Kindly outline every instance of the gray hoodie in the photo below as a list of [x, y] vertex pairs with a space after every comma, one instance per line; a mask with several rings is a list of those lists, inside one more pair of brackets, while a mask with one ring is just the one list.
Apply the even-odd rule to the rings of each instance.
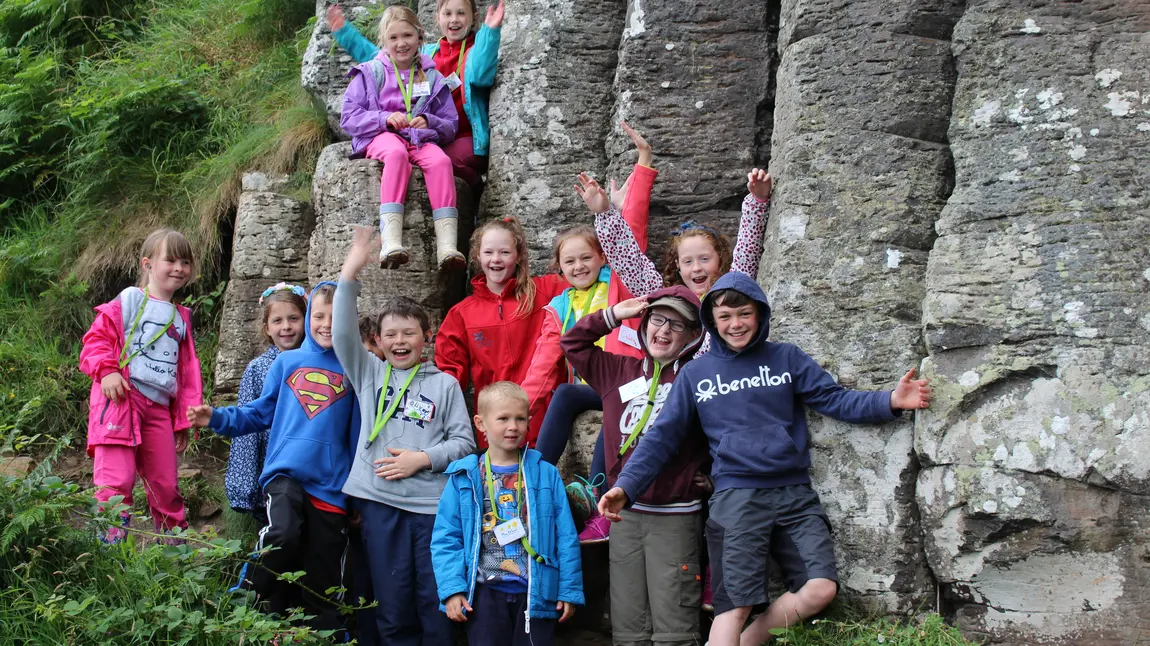
[[[402, 388], [411, 371], [392, 368], [390, 384], [383, 384], [387, 365], [363, 347], [359, 331], [356, 300], [361, 288], [360, 283], [340, 280], [334, 297], [332, 329], [333, 347], [357, 395], [361, 423], [350, 473], [342, 492], [350, 496], [383, 503], [409, 512], [434, 515], [447, 478], [443, 473], [450, 463], [473, 452], [476, 447], [462, 391], [454, 378], [438, 370], [432, 362], [423, 363], [394, 414], [371, 444], [367, 444], [375, 422], [380, 397], [384, 397], [383, 408], [387, 409], [395, 392]], [[375, 460], [391, 456], [388, 448], [400, 448], [426, 452], [430, 459], [432, 467], [402, 480], [387, 480], [375, 474]], [[432, 419], [425, 422], [408, 418], [403, 412], [408, 409], [408, 402], [421, 402], [432, 407]]]

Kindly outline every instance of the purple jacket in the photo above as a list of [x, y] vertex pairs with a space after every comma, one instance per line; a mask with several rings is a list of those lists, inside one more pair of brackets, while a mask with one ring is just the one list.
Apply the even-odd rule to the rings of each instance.
[[[362, 156], [373, 138], [389, 130], [386, 120], [392, 112], [405, 112], [405, 106], [392, 63], [383, 50], [375, 58], [352, 68], [346, 76], [351, 79], [344, 96], [340, 126], [352, 139], [352, 157]], [[443, 146], [454, 140], [458, 123], [458, 115], [448, 87], [443, 77], [436, 69], [432, 57], [422, 55], [420, 61], [432, 91], [429, 96], [413, 97], [412, 118], [423, 115], [430, 128], [406, 128], [396, 133], [418, 147], [428, 142]]]

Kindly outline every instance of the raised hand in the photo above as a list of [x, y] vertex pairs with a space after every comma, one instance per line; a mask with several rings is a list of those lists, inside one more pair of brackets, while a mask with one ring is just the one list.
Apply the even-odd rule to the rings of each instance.
[[399, 131], [409, 127], [409, 122], [405, 114], [401, 112], [392, 112], [387, 118], [386, 123], [392, 130]]
[[773, 189], [773, 181], [771, 176], [764, 170], [756, 168], [748, 173], [748, 182], [747, 186], [748, 192], [761, 202], [765, 202], [769, 200]]
[[117, 402], [126, 397], [130, 389], [130, 385], [122, 376], [119, 372], [112, 372], [101, 379], [101, 391], [105, 398]]
[[646, 295], [625, 300], [618, 303], [613, 306], [612, 313], [616, 320], [620, 321], [642, 315], [646, 310], [648, 306], [647, 299], [649, 298]]
[[495, 29], [501, 27], [504, 18], [505, 10], [503, 0], [499, 0], [497, 4], [488, 7], [484, 23], [488, 28]]
[[925, 409], [929, 407], [932, 390], [928, 387], [929, 379], [914, 379], [916, 371], [913, 367], [900, 379], [898, 384], [891, 394], [890, 399], [891, 410], [910, 410]]
[[189, 422], [193, 428], [205, 428], [209, 425], [213, 410], [211, 406], [207, 405], [189, 406], [186, 413]]
[[625, 121], [621, 121], [620, 124], [625, 133], [631, 138], [639, 153], [638, 164], [645, 166], [650, 167], [652, 159], [652, 148], [645, 138], [635, 130]]
[[628, 500], [625, 491], [618, 487], [614, 487], [601, 497], [598, 504], [598, 512], [612, 522], [619, 522], [622, 520], [619, 513], [625, 506]]
[[574, 186], [575, 190], [593, 213], [602, 213], [608, 211], [611, 205], [610, 200], [605, 190], [594, 180], [586, 173], [581, 173], [578, 177], [579, 183]]
[[328, 28], [332, 32], [342, 29], [346, 21], [342, 9], [337, 5], [331, 5], [326, 11], [326, 20]]
[[377, 231], [372, 227], [360, 226], [355, 228], [351, 246], [341, 270], [340, 278], [349, 281], [356, 280], [359, 271], [373, 259], [378, 253], [380, 244]]
[[630, 186], [631, 178], [629, 175], [627, 180], [622, 185], [617, 187], [616, 180], [612, 179], [610, 183], [610, 201], [616, 208], [622, 210]]

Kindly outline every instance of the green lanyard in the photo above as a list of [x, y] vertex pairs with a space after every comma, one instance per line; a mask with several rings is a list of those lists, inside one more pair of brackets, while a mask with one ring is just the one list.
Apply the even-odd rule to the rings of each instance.
[[418, 364], [414, 367], [399, 391], [396, 393], [386, 411], [382, 410], [386, 389], [390, 384], [390, 379], [392, 367], [390, 363], [386, 363], [385, 376], [383, 387], [377, 406], [377, 414], [372, 431], [365, 445], [369, 446], [377, 437], [386, 424], [394, 415], [408, 388], [422, 365]]
[[458, 78], [462, 81], [464, 67], [463, 69], [464, 58], [467, 47], [466, 40], [461, 42], [460, 48], [460, 52], [458, 60], [456, 74]]
[[[511, 520], [500, 517], [495, 495], [495, 477], [491, 465], [489, 452], [485, 452], [484, 457], [486, 472], [485, 479], [492, 512], [497, 521], [507, 522]], [[537, 554], [529, 542], [526, 535], [520, 541], [526, 553], [536, 561], [542, 563], [544, 559]], [[523, 453], [522, 449], [519, 453], [519, 467], [517, 473], [517, 481], [520, 490], [525, 490], [526, 486], [523, 474]], [[522, 498], [517, 491], [516, 496], [516, 518], [522, 518]]]
[[661, 362], [655, 361], [655, 367], [651, 385], [649, 388], [647, 401], [638, 422], [619, 451], [619, 455], [622, 456], [629, 450], [645, 427], [652, 411], [655, 401], [655, 396], [659, 383], [662, 367]]
[[409, 120], [412, 118], [412, 98], [414, 87], [415, 70], [414, 65], [408, 70], [409, 72], [407, 87], [405, 88], [404, 83], [399, 70], [395, 65], [394, 60], [392, 60], [393, 69], [395, 70], [398, 86], [404, 101], [406, 110], [406, 115]]
[[581, 320], [590, 310], [593, 306], [595, 299], [595, 291], [598, 287], [601, 281], [597, 281], [588, 288], [586, 308], [585, 312], [576, 312], [574, 305], [574, 299], [569, 296], [568, 301], [569, 305], [566, 312], [562, 323], [561, 330], [565, 332], [572, 315], [575, 314], [575, 321]]
[[172, 306], [172, 315], [170, 320], [148, 341], [130, 353], [128, 351], [129, 344], [137, 328], [143, 317], [149, 298], [149, 292], [146, 288], [143, 293], [143, 300], [126, 336], [124, 345], [119, 362], [119, 368], [123, 368], [130, 363], [130, 361], [142, 352], [144, 348], [149, 347], [161, 338], [174, 323], [176, 314], [176, 308], [174, 304]]

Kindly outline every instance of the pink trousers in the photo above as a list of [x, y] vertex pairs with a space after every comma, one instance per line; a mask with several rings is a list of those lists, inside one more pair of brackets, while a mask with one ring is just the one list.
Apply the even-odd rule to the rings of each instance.
[[[142, 440], [138, 446], [103, 444], [94, 446], [94, 462], [93, 479], [97, 488], [96, 499], [102, 502], [121, 494], [124, 504], [131, 505], [133, 501], [133, 490], [137, 472], [143, 482], [156, 531], [187, 527], [183, 498], [178, 489], [178, 468], [173, 427], [170, 408], [151, 401], [133, 389], [129, 392], [133, 413], [133, 423], [139, 424]], [[108, 538], [118, 538], [111, 531]]]
[[455, 176], [461, 179], [474, 189], [478, 188], [481, 182], [481, 174], [487, 170], [489, 159], [485, 156], [477, 156], [474, 152], [474, 141], [472, 136], [466, 135], [456, 139], [443, 148], [451, 162]]
[[381, 213], [402, 212], [413, 162], [423, 170], [434, 220], [443, 217], [457, 217], [454, 178], [451, 161], [440, 146], [429, 143], [417, 148], [395, 133], [388, 132], [376, 136], [369, 144], [366, 150], [366, 157], [384, 162], [380, 193]]

